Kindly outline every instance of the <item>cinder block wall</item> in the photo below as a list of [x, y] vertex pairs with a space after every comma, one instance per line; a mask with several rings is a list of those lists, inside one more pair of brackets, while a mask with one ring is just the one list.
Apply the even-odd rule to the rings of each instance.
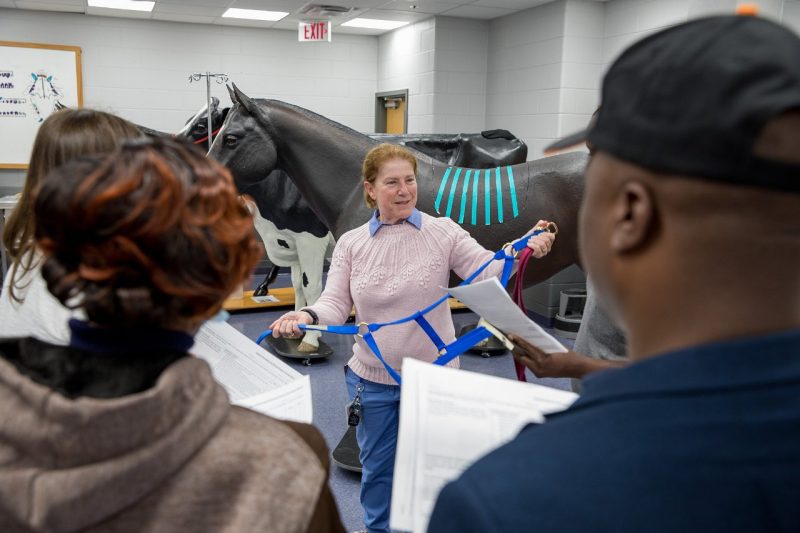
[[[249, 96], [280, 99], [305, 107], [360, 131], [371, 132], [374, 126], [374, 95], [377, 85], [378, 39], [373, 36], [336, 34], [332, 43], [297, 42], [297, 32], [283, 30], [96, 17], [75, 14], [5, 9], [0, 8], [0, 35], [4, 40], [81, 46], [82, 52], [84, 105], [113, 112], [142, 125], [168, 132], [176, 132], [206, 101], [205, 82], [188, 82], [190, 72], [224, 72]], [[0, 190], [21, 188], [24, 178], [23, 171], [0, 170]], [[231, 105], [225, 86], [212, 83], [212, 93], [226, 105]]]

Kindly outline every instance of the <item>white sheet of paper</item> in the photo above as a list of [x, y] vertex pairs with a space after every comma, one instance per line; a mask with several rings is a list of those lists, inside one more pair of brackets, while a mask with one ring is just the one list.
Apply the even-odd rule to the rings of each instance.
[[425, 532], [438, 493], [445, 484], [454, 479], [477, 459], [513, 438], [526, 423], [543, 421], [543, 414], [565, 409], [578, 397], [574, 393], [493, 376], [438, 366], [408, 358], [403, 361], [399, 434], [394, 473], [390, 527], [402, 531]]
[[296, 371], [227, 323], [219, 321], [211, 321], [205, 323], [197, 333], [191, 353], [208, 361], [215, 379], [227, 390], [232, 403], [278, 418], [311, 423], [313, 414], [310, 379]]
[[497, 278], [491, 278], [467, 285], [448, 289], [449, 293], [502, 332], [506, 334], [511, 333], [523, 338], [546, 353], [559, 353], [568, 351], [563, 345], [540, 326], [528, 318], [511, 299]]
[[266, 294], [268, 295], [260, 296], [251, 296], [251, 300], [256, 301], [254, 302], [261, 303], [278, 302], [279, 300], [278, 298], [273, 295], [272, 295]]

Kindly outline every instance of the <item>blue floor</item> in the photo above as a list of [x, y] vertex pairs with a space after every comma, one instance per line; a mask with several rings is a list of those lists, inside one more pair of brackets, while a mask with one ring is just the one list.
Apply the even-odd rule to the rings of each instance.
[[[333, 355], [326, 359], [315, 359], [310, 366], [303, 366], [301, 360], [284, 358], [285, 362], [301, 373], [311, 375], [311, 380], [315, 425], [321, 430], [331, 450], [336, 446], [346, 429], [345, 408], [348, 398], [344, 379], [343, 368], [350, 356], [353, 342], [351, 337], [323, 333], [322, 340], [333, 348]], [[333, 465], [330, 479], [331, 486], [339, 507], [341, 517], [347, 531], [362, 529], [362, 513], [358, 498], [360, 476]], [[486, 358], [477, 353], [469, 352], [461, 358], [461, 367], [467, 370], [515, 379], [513, 360], [508, 352]], [[228, 322], [254, 341], [272, 321], [288, 310], [240, 312], [231, 316]], [[570, 390], [569, 379], [538, 379], [529, 374], [528, 381], [566, 390]], [[454, 312], [454, 320], [457, 333], [462, 325], [477, 323], [476, 314], [466, 311]], [[284, 286], [287, 279], [280, 277], [275, 286]], [[571, 346], [572, 340], [559, 338], [566, 345]]]

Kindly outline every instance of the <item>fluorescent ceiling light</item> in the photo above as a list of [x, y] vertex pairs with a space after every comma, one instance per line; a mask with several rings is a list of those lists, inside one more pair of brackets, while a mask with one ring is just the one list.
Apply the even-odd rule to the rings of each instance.
[[233, 18], [268, 21], [277, 21], [282, 19], [288, 15], [288, 12], [271, 11], [247, 9], [229, 8], [223, 13], [222, 17], [229, 18]]
[[93, 7], [138, 11], [145, 11], [147, 12], [152, 11], [155, 3], [154, 1], [121, 0], [88, 0], [88, 6]]
[[409, 24], [409, 22], [384, 20], [363, 18], [356, 18], [349, 21], [342, 23], [341, 26], [346, 26], [362, 28], [377, 29], [389, 30], [398, 28]]

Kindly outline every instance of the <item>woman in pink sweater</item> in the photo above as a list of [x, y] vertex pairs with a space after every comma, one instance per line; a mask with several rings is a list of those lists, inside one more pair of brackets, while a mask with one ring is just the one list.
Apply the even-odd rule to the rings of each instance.
[[[343, 324], [355, 306], [356, 322], [386, 322], [409, 315], [427, 306], [440, 296], [449, 281], [450, 269], [463, 279], [492, 257], [493, 252], [485, 249], [463, 229], [449, 218], [435, 218], [417, 210], [416, 158], [410, 151], [397, 145], [381, 144], [368, 153], [363, 163], [364, 197], [367, 205], [376, 211], [369, 222], [343, 235], [336, 244], [324, 292], [313, 306], [284, 314], [270, 326], [275, 337], [300, 335], [299, 324]], [[360, 396], [361, 418], [357, 431], [362, 469], [361, 502], [365, 512], [364, 519], [368, 532], [389, 532], [389, 511], [399, 412], [400, 388], [360, 337], [356, 337], [352, 356], [347, 364], [346, 378], [351, 399]], [[375, 331], [374, 337], [387, 363], [399, 373], [404, 356], [431, 362], [439, 356], [435, 346], [415, 321]], [[446, 344], [456, 339], [449, 306], [440, 304], [425, 317]], [[554, 242], [555, 234], [543, 233], [530, 239], [528, 245], [537, 259], [546, 255]], [[501, 275], [503, 264], [496, 260], [477, 279]], [[458, 367], [458, 358], [447, 365]]]

